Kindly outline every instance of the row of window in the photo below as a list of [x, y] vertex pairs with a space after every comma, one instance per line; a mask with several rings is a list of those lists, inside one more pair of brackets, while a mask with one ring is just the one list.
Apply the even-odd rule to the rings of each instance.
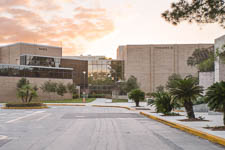
[[73, 70], [71, 69], [67, 69], [51, 68], [45, 67], [47, 68], [41, 67], [24, 66], [14, 65], [5, 65], [1, 64], [0, 67], [0, 76], [6, 76], [23, 77], [29, 77], [46, 78], [53, 78], [68, 79], [72, 79], [73, 75]]

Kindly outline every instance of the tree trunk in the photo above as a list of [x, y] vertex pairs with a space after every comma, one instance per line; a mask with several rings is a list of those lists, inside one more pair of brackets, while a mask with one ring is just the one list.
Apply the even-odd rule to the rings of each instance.
[[139, 100], [135, 100], [136, 106], [137, 107], [139, 107]]
[[195, 117], [195, 115], [193, 109], [193, 102], [192, 104], [191, 100], [185, 100], [184, 105], [185, 109], [187, 113], [188, 118], [190, 119], [194, 119]]
[[224, 111], [223, 117], [223, 121], [225, 127], [225, 104], [223, 104], [223, 113]]
[[34, 96], [30, 96], [28, 103], [29, 102], [30, 103], [33, 97]]

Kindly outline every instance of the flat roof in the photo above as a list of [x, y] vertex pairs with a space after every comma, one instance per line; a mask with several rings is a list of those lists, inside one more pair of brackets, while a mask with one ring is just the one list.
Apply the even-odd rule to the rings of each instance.
[[0, 46], [1, 47], [5, 47], [12, 46], [20, 44], [26, 45], [37, 46], [48, 47], [57, 48], [61, 48], [63, 47], [54, 46], [42, 44], [29, 43], [21, 42], [15, 42], [17, 43], [8, 44]]

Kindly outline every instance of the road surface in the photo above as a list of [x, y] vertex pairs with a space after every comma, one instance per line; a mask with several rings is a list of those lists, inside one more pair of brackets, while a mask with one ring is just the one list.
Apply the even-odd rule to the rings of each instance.
[[170, 127], [140, 115], [134, 111], [130, 111], [125, 109], [115, 108], [102, 108], [89, 106], [85, 107], [57, 106], [49, 109], [35, 110], [0, 110], [0, 150], [224, 150], [224, 147], [200, 138]]

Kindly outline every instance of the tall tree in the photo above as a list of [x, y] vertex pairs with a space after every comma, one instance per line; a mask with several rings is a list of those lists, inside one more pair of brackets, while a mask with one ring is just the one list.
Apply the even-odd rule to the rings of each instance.
[[166, 11], [162, 13], [162, 17], [167, 21], [172, 23], [172, 24], [176, 25], [183, 21], [187, 21], [192, 22], [194, 21], [198, 23], [219, 23], [224, 29], [225, 27], [225, 4], [224, 0], [193, 0], [190, 2], [187, 0], [180, 0], [177, 2], [173, 2], [171, 5], [171, 9], [173, 10], [166, 10]]

